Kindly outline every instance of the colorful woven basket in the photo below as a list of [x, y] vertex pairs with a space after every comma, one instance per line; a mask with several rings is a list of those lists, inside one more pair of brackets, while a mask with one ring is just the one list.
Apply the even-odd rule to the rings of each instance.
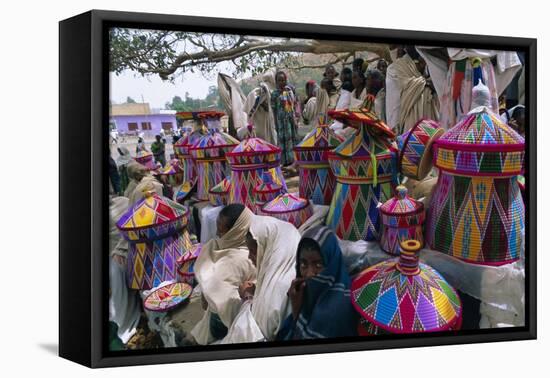
[[378, 137], [382, 137], [392, 139], [396, 137], [395, 132], [381, 120], [376, 115], [371, 109], [365, 108], [357, 108], [355, 109], [344, 109], [332, 110], [328, 112], [330, 117], [354, 128], [359, 129], [365, 126], [369, 128], [372, 135]]
[[221, 182], [209, 190], [209, 199], [210, 203], [214, 206], [226, 206], [229, 202], [229, 195], [231, 183], [226, 177]]
[[425, 178], [432, 168], [432, 159], [433, 155], [432, 148], [432, 144], [444, 133], [444, 129], [440, 128], [439, 123], [435, 121], [427, 119], [421, 119], [409, 130], [402, 135], [397, 137], [397, 141], [399, 150], [398, 169], [403, 175], [419, 181]]
[[168, 162], [164, 168], [157, 174], [161, 182], [174, 188], [182, 184], [183, 183], [184, 173], [181, 165], [181, 161], [177, 159], [173, 159]]
[[185, 181], [179, 186], [174, 189], [174, 193], [173, 200], [181, 204], [184, 204], [185, 200], [187, 200], [191, 195], [196, 186], [196, 180], [194, 180], [194, 182], [189, 181]]
[[276, 183], [282, 186], [284, 191], [286, 191], [286, 184], [280, 166], [281, 149], [259, 138], [253, 137], [248, 137], [242, 141], [230, 152], [226, 156], [231, 168], [231, 181], [229, 199], [229, 203], [238, 203], [243, 204], [254, 211], [256, 206], [255, 202], [254, 189], [261, 181], [262, 174], [267, 171], [271, 172]]
[[189, 214], [187, 208], [149, 191], [144, 198], [132, 206], [117, 222], [117, 227], [123, 236], [129, 243], [129, 249], [127, 261], [127, 283], [130, 288], [142, 290], [152, 288], [165, 281], [176, 281], [178, 277], [176, 260], [192, 247], [189, 234], [186, 228]]
[[399, 255], [401, 249], [400, 244], [406, 240], [417, 240], [422, 247], [424, 243], [422, 230], [425, 217], [424, 204], [407, 195], [407, 188], [401, 185], [396, 188], [396, 195], [387, 201], [380, 207], [380, 211], [382, 219], [382, 227], [381, 248], [388, 253], [395, 255]]
[[313, 215], [313, 208], [309, 200], [301, 198], [293, 194], [286, 193], [280, 195], [273, 200], [262, 207], [261, 211], [263, 215], [268, 215], [288, 222], [293, 224], [298, 228], [308, 219]]
[[304, 198], [310, 199], [314, 204], [325, 205], [330, 205], [336, 185], [336, 179], [329, 166], [328, 159], [328, 152], [332, 150], [342, 143], [343, 139], [335, 133], [326, 125], [319, 125], [306, 135], [302, 141], [294, 148], [295, 159], [298, 166], [300, 179], [299, 184], [299, 195]]
[[193, 289], [189, 284], [179, 282], [177, 283], [172, 283], [161, 287], [149, 294], [144, 301], [144, 307], [146, 310], [158, 312], [166, 312], [176, 307], [186, 301], [191, 294]]
[[196, 279], [195, 281], [194, 265], [202, 250], [202, 244], [194, 244], [191, 249], [178, 259], [177, 263], [179, 267], [178, 272], [180, 277], [180, 281], [185, 282], [193, 286], [197, 284]]
[[135, 159], [135, 161], [151, 170], [155, 170], [157, 168], [155, 163], [154, 162], [153, 155], [151, 152], [145, 151], [140, 151], [134, 159]]
[[272, 170], [270, 171], [264, 171], [262, 175], [258, 184], [254, 187], [253, 192], [255, 204], [255, 210], [254, 210], [257, 214], [261, 214], [261, 208], [267, 203], [271, 201], [281, 194], [282, 194], [286, 191], [281, 184], [276, 182], [278, 175]]
[[206, 130], [201, 119], [198, 117], [199, 113], [193, 113], [185, 112], [183, 113], [177, 113], [179, 118], [188, 119], [194, 119], [194, 123], [192, 128], [187, 128], [181, 137], [174, 146], [174, 150], [176, 157], [180, 160], [183, 173], [183, 182], [188, 184], [183, 187], [185, 188], [189, 188], [189, 192], [180, 194], [181, 197], [186, 197], [193, 188], [197, 180], [197, 171], [195, 163], [189, 150], [202, 136], [206, 135]]
[[498, 116], [482, 107], [479, 111], [471, 112], [434, 143], [434, 165], [440, 169], [440, 177], [432, 195], [426, 229], [426, 242], [432, 248], [468, 262], [489, 265], [500, 265], [516, 261], [520, 256], [525, 218], [524, 204], [518, 184], [517, 177], [522, 171], [524, 160], [524, 139], [507, 125], [502, 122]]
[[397, 156], [397, 149], [394, 143], [384, 137], [373, 135], [368, 123], [364, 123], [360, 128], [333, 151], [329, 152], [328, 157], [331, 169], [336, 178], [337, 182], [327, 218], [327, 225], [334, 230], [339, 238], [347, 240], [376, 240], [380, 238], [380, 219], [378, 207], [380, 203], [392, 197], [397, 178], [396, 170]]
[[420, 248], [420, 242], [413, 240], [408, 240], [401, 244], [402, 250], [399, 258], [385, 261], [370, 267], [364, 271], [352, 282], [351, 293], [352, 304], [355, 308], [368, 323], [365, 328], [367, 334], [378, 333], [372, 325], [386, 332], [393, 333], [418, 333], [455, 330], [460, 328], [462, 315], [462, 304], [456, 292], [439, 273], [427, 265], [420, 263], [418, 255]]
[[226, 159], [226, 155], [240, 142], [231, 136], [221, 131], [219, 119], [224, 113], [207, 113], [201, 116], [206, 124], [208, 129], [208, 133], [197, 141], [189, 150], [195, 161], [197, 172], [197, 191], [195, 195], [198, 200], [209, 200], [208, 194], [209, 190], [219, 183], [230, 174], [228, 165]]

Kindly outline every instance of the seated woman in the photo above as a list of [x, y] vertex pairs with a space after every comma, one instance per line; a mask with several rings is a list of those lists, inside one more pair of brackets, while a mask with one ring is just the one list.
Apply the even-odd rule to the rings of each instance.
[[225, 336], [241, 305], [241, 300], [238, 289], [242, 282], [255, 280], [256, 270], [253, 264], [248, 258], [248, 251], [245, 246], [245, 239], [254, 214], [242, 204], [232, 204], [223, 208], [217, 218], [217, 238], [211, 240], [204, 244], [194, 267], [195, 276], [200, 285], [206, 310], [204, 315], [200, 322], [192, 329], [191, 334], [198, 344], [205, 345], [220, 339]]
[[300, 234], [292, 224], [271, 217], [261, 216], [254, 216], [247, 237], [247, 244], [249, 251], [249, 258], [257, 268], [257, 281], [255, 285], [246, 282], [241, 289], [244, 301], [239, 312], [222, 343], [242, 343], [274, 340], [282, 322], [289, 314], [290, 310], [286, 293], [289, 285], [295, 277], [295, 251], [300, 240]]
[[297, 253], [296, 269], [297, 277], [293, 280], [288, 292], [291, 304], [292, 312], [285, 321], [278, 335], [278, 339], [287, 340], [352, 336], [357, 334], [358, 315], [352, 306], [350, 296], [350, 285], [351, 281], [344, 264], [338, 241], [332, 230], [325, 226], [317, 226], [304, 234], [298, 246]]

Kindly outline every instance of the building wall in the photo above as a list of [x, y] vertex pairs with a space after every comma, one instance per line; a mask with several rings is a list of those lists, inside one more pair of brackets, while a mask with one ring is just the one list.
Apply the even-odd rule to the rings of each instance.
[[[118, 131], [122, 133], [129, 133], [136, 134], [139, 132], [143, 132], [147, 136], [153, 136], [159, 134], [162, 127], [162, 122], [168, 122], [172, 123], [172, 130], [176, 130], [176, 118], [174, 114], [151, 114], [147, 115], [133, 115], [129, 116], [125, 115], [112, 116], [110, 120], [115, 122]], [[129, 130], [129, 123], [137, 123], [139, 129], [134, 131]], [[149, 122], [151, 125], [151, 130], [144, 130], [141, 124], [145, 122]]]

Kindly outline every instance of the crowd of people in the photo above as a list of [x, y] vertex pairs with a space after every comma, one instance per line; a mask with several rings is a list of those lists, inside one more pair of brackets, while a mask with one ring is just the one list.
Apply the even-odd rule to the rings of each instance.
[[[465, 62], [480, 51], [464, 49], [458, 53], [449, 48], [449, 61], [454, 62], [447, 71], [441, 73], [440, 50], [439, 55], [428, 49], [424, 50], [410, 46], [394, 46], [394, 60], [390, 63], [383, 59], [369, 61], [359, 58], [352, 61], [351, 68], [343, 65], [340, 71], [332, 64], [326, 65], [321, 82], [310, 80], [305, 84], [305, 96], [300, 100], [295, 87], [289, 81], [287, 73], [282, 70], [270, 70], [262, 76], [258, 87], [249, 94], [244, 109], [247, 113], [248, 123], [254, 123], [258, 136], [281, 147], [283, 151], [282, 167], [292, 169], [293, 160], [292, 149], [299, 141], [298, 126], [302, 125], [309, 129], [321, 122], [330, 124], [332, 129], [345, 135], [347, 129], [340, 122], [329, 120], [328, 111], [336, 109], [365, 108], [373, 112], [399, 135], [410, 129], [421, 118], [440, 120], [444, 128], [449, 129], [468, 107], [470, 99], [465, 91], [452, 87], [457, 83], [465, 87], [461, 80], [472, 82], [477, 77], [475, 67], [471, 66], [469, 71], [463, 67]], [[490, 88], [496, 101], [497, 83], [501, 100], [498, 109], [504, 120], [523, 134], [525, 129], [523, 95], [517, 87], [522, 85], [521, 62], [518, 54], [506, 52], [492, 56], [495, 72], [481, 65], [482, 72], [479, 76]], [[516, 92], [506, 101], [506, 93], [515, 91], [507, 88], [512, 81]]]

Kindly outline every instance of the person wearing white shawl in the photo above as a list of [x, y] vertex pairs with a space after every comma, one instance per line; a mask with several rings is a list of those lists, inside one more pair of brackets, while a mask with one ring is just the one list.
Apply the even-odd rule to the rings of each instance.
[[498, 98], [503, 93], [522, 66], [521, 60], [516, 52], [510, 51], [425, 47], [417, 46], [417, 50], [425, 60], [441, 103], [440, 120], [441, 127], [448, 129], [456, 124], [462, 115], [468, 112], [471, 107], [472, 88], [477, 84], [480, 77], [490, 91], [491, 97], [490, 109], [498, 115]]
[[314, 114], [312, 120], [311, 124], [313, 128], [318, 126], [320, 121], [322, 122], [326, 122], [330, 105], [330, 98], [328, 93], [325, 88], [322, 87], [318, 89], [316, 98]]
[[133, 160], [131, 156], [128, 147], [121, 146], [117, 148], [119, 155], [117, 158], [116, 163], [118, 168], [120, 179], [120, 187], [121, 193], [124, 193], [129, 182], [129, 179], [127, 169], [128, 164]]
[[127, 164], [127, 171], [129, 182], [124, 192], [124, 197], [129, 197], [131, 193], [133, 193], [135, 189], [143, 177], [145, 177], [148, 173], [147, 168], [133, 160]]
[[129, 248], [128, 241], [122, 238], [116, 227], [116, 223], [122, 215], [126, 211], [137, 202], [145, 197], [145, 193], [152, 191], [162, 196], [163, 185], [151, 176], [146, 168], [137, 162], [129, 162], [128, 171], [131, 180], [127, 189], [129, 197], [115, 197], [110, 202], [110, 236], [109, 240], [110, 248], [109, 272], [111, 293], [109, 305], [110, 320], [118, 324], [118, 336], [125, 345], [135, 332], [141, 314], [138, 292], [127, 287], [126, 276], [127, 272], [126, 263]]
[[229, 134], [236, 137], [238, 130], [247, 126], [247, 116], [244, 110], [244, 106], [246, 99], [246, 97], [238, 83], [231, 77], [222, 73], [218, 73], [218, 90], [220, 98], [229, 117]]
[[[129, 192], [127, 196], [129, 200], [130, 205], [132, 205], [144, 198], [144, 195], [146, 192], [153, 191], [159, 195], [163, 196], [163, 185], [147, 171], [143, 172], [142, 170], [137, 171], [144, 174], [138, 182], [137, 180], [134, 189]], [[131, 181], [128, 188], [130, 188]], [[139, 175], [136, 177], [139, 178]]]
[[[217, 219], [218, 237], [210, 240], [202, 246], [202, 250], [194, 266], [195, 277], [199, 283], [203, 297], [207, 307], [203, 317], [191, 331], [192, 336], [198, 344], [203, 345], [209, 344], [220, 338], [218, 334], [230, 327], [241, 306], [241, 300], [238, 290], [240, 284], [246, 281], [254, 281], [256, 276], [256, 269], [248, 257], [248, 251], [245, 246], [247, 233], [254, 215], [249, 209], [240, 204], [231, 204], [222, 209]], [[220, 320], [223, 326], [219, 325]]]
[[135, 333], [140, 317], [140, 309], [139, 298], [136, 291], [128, 289], [126, 281], [126, 260], [128, 249], [128, 244], [122, 237], [116, 226], [116, 222], [128, 210], [129, 200], [125, 197], [114, 197], [110, 199], [109, 210], [109, 250], [110, 254], [109, 263], [109, 285], [110, 289], [109, 306], [109, 320], [115, 323], [118, 326], [117, 335], [125, 345]]
[[305, 125], [312, 125], [314, 121], [317, 117], [316, 116], [316, 111], [317, 95], [319, 88], [314, 80], [309, 80], [305, 86], [306, 94], [307, 98], [304, 104], [302, 115], [302, 119]]
[[360, 108], [365, 100], [367, 95], [366, 88], [366, 78], [363, 72], [359, 70], [360, 71], [353, 71], [352, 76], [352, 83], [354, 88], [352, 92], [351, 92], [349, 108], [351, 109], [356, 108]]
[[389, 125], [400, 134], [410, 129], [422, 118], [427, 118], [435, 120], [439, 120], [439, 103], [438, 98], [432, 89], [430, 79], [426, 78], [423, 74], [425, 63], [413, 46], [406, 46], [407, 53], [390, 64], [387, 69], [386, 80], [386, 117]]
[[228, 331], [227, 335], [221, 342], [222, 344], [233, 343], [244, 343], [274, 340], [283, 320], [289, 315], [290, 309], [287, 294], [288, 287], [296, 275], [295, 262], [296, 252], [301, 236], [295, 227], [291, 224], [272, 217], [260, 216], [254, 216], [247, 239], [250, 257], [254, 261], [257, 268], [257, 281], [252, 299], [246, 299]]
[[[258, 87], [254, 89], [248, 94], [244, 106], [244, 110], [247, 114], [248, 124], [253, 124], [255, 128], [255, 132], [258, 137], [272, 144], [277, 144], [277, 136], [273, 113], [271, 106], [271, 93], [275, 87], [275, 71], [271, 69], [262, 75], [261, 81]], [[238, 136], [240, 140], [245, 139], [242, 134], [246, 132], [246, 126], [237, 130]]]

